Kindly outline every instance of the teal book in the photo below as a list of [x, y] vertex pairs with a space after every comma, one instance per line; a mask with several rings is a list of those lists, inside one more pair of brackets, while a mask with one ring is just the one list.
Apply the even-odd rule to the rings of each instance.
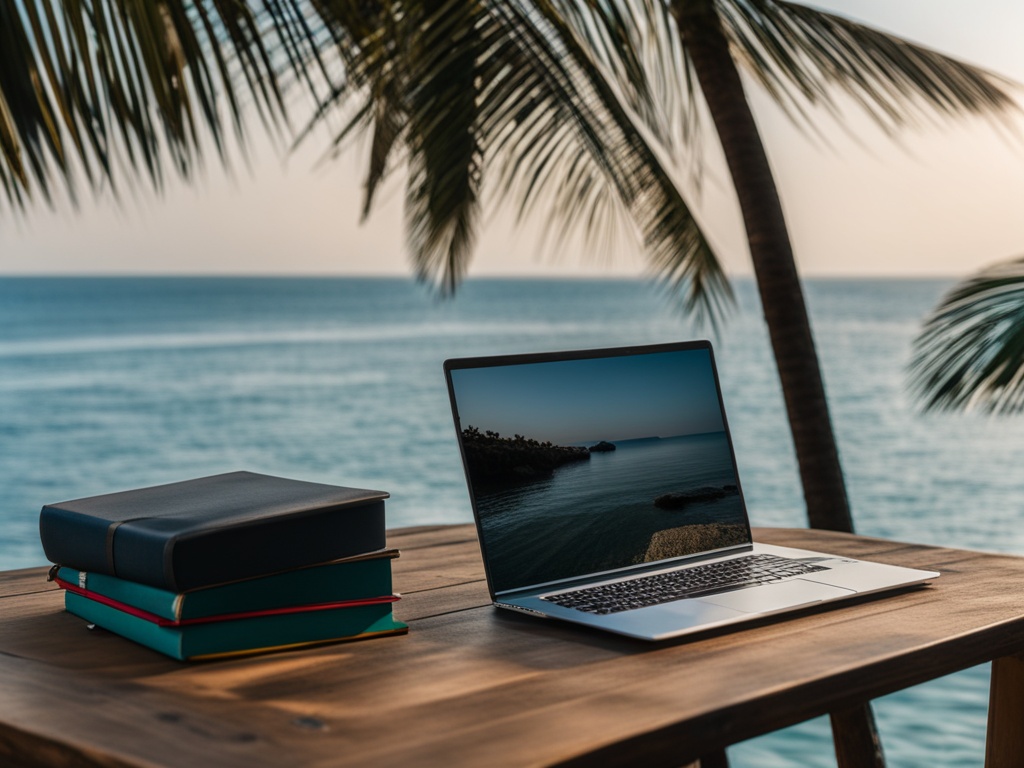
[[231, 614], [270, 611], [280, 608], [374, 598], [392, 594], [391, 561], [400, 554], [396, 549], [388, 549], [305, 568], [179, 593], [99, 573], [80, 571], [66, 567], [57, 569], [55, 579], [60, 586], [71, 592], [119, 607], [128, 606], [173, 622]]
[[116, 634], [179, 660], [196, 660], [283, 650], [312, 645], [407, 633], [407, 625], [394, 619], [391, 602], [372, 602], [334, 607], [318, 606], [306, 611], [294, 611], [221, 621], [203, 620], [177, 626], [164, 626], [81, 595], [65, 591], [65, 607], [68, 612]]

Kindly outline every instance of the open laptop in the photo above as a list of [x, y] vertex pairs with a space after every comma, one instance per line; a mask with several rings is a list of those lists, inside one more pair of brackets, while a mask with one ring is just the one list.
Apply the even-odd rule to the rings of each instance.
[[492, 601], [501, 608], [578, 623], [633, 637], [660, 640], [820, 603], [919, 584], [940, 574], [753, 542], [710, 342], [696, 341], [636, 347], [447, 360], [444, 367]]

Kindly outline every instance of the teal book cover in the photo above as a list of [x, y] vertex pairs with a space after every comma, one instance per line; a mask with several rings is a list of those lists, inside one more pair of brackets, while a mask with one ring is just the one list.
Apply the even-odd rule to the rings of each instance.
[[57, 583], [67, 590], [87, 597], [104, 598], [171, 621], [181, 621], [230, 614], [272, 610], [280, 608], [372, 598], [392, 593], [391, 561], [399, 556], [398, 550], [389, 549], [323, 564], [252, 579], [178, 593], [107, 575], [61, 567], [56, 574]]
[[209, 621], [175, 627], [163, 626], [71, 592], [65, 592], [65, 607], [68, 612], [102, 628], [179, 660], [189, 660], [274, 651], [310, 645], [406, 633], [407, 625], [394, 619], [390, 602], [298, 612], [276, 614], [225, 621]]

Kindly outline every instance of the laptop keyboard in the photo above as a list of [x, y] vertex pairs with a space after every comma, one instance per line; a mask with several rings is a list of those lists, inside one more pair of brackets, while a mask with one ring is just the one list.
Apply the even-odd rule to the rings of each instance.
[[607, 614], [636, 609], [681, 599], [701, 597], [742, 588], [775, 582], [792, 577], [824, 570], [828, 568], [778, 556], [759, 554], [616, 582], [545, 596], [540, 599], [565, 607], [596, 614]]

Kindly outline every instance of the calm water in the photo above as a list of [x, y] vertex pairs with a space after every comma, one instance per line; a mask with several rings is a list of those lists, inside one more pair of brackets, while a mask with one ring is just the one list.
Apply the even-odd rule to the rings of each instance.
[[[439, 302], [407, 280], [281, 279], [2, 279], [0, 287], [0, 569], [43, 564], [37, 529], [38, 509], [48, 502], [238, 469], [387, 490], [390, 526], [471, 520], [441, 373], [444, 357], [670, 341], [700, 335], [645, 283], [610, 281], [472, 281], [453, 302]], [[811, 281], [808, 295], [858, 532], [915, 541], [1024, 554], [1024, 473], [1019, 472], [1024, 420], [919, 415], [905, 393], [903, 370], [918, 322], [949, 284], [929, 281]], [[740, 308], [717, 339], [717, 357], [746, 499], [754, 525], [804, 525], [799, 487], [776, 375], [751, 283], [739, 284]], [[892, 766], [973, 766], [982, 764], [988, 670], [979, 668], [881, 700], [875, 706]], [[732, 748], [735, 766], [834, 766], [826, 722], [817, 721]]]
[[[550, 478], [477, 494], [483, 529], [483, 541], [490, 554], [491, 576], [499, 591], [648, 562], [647, 551], [655, 533], [675, 526], [717, 524], [740, 527], [746, 536], [746, 524], [738, 492], [721, 499], [688, 505], [685, 511], [667, 511], [654, 506], [654, 499], [666, 492], [691, 492], [699, 488], [735, 485], [736, 481], [725, 433], [619, 443], [616, 451], [592, 454], [589, 460], [558, 467]], [[593, 542], [592, 546], [580, 547], [579, 541]], [[677, 552], [678, 556], [692, 554], [692, 550]], [[719, 548], [735, 542], [723, 541]]]

